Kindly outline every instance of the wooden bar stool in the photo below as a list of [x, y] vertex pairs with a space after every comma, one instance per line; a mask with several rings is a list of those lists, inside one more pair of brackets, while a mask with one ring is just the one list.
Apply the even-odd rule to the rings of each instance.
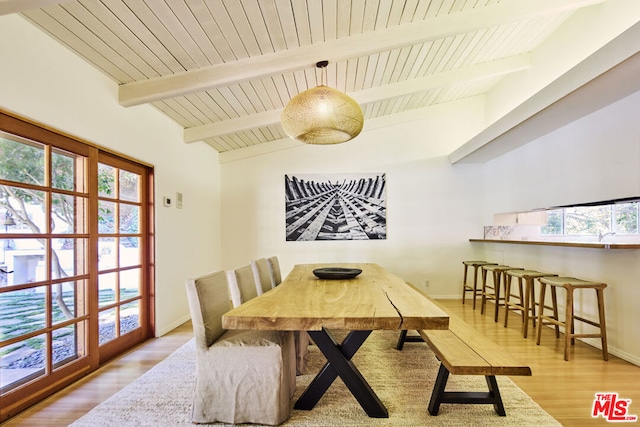
[[[494, 321], [498, 322], [500, 301], [505, 299], [500, 296], [501, 292], [502, 277], [507, 270], [525, 270], [522, 268], [514, 267], [506, 265], [489, 264], [482, 266], [482, 286], [481, 293], [482, 297], [481, 302], [481, 314], [484, 314], [487, 299], [495, 301], [495, 310]], [[491, 287], [487, 280], [487, 273], [492, 271], [492, 285]]]
[[[527, 339], [529, 320], [531, 320], [534, 327], [536, 319], [536, 308], [537, 303], [535, 299], [534, 283], [534, 279], [544, 277], [558, 276], [557, 274], [545, 273], [532, 270], [507, 270], [505, 273], [505, 317], [504, 326], [508, 327], [508, 316], [510, 310], [519, 311], [522, 313], [523, 330], [523, 337]], [[519, 303], [511, 302], [511, 286], [513, 277], [518, 279], [519, 293]], [[524, 281], [524, 292], [523, 289], [523, 279]]]
[[[484, 265], [496, 265], [495, 263], [491, 263], [484, 261], [463, 261], [464, 268], [463, 285], [462, 304], [465, 304], [465, 296], [467, 292], [473, 292], [473, 308], [475, 311], [476, 305], [476, 296], [481, 296], [481, 289], [478, 289], [478, 269]], [[467, 284], [468, 270], [469, 267], [473, 267], [473, 286]]]
[[[604, 306], [604, 290], [608, 285], [604, 283], [587, 281], [571, 277], [544, 277], [538, 279], [541, 285], [540, 291], [537, 338], [536, 344], [540, 345], [542, 325], [547, 324], [551, 324], [555, 325], [556, 331], [556, 338], [560, 337], [558, 332], [559, 326], [563, 326], [565, 330], [565, 337], [564, 360], [569, 361], [569, 346], [575, 344], [575, 338], [600, 338], [602, 347], [603, 359], [608, 361], [608, 352], [606, 334], [606, 328]], [[574, 290], [582, 290], [585, 289], [591, 289], [595, 290], [597, 295], [598, 313], [599, 318], [597, 322], [581, 317], [575, 315], [573, 305], [574, 295]], [[565, 321], [560, 321], [558, 317], [558, 311], [556, 293], [558, 287], [564, 288], [566, 292]], [[583, 322], [599, 328], [600, 333], [584, 334], [575, 334], [574, 324], [575, 320]], [[544, 306], [546, 285], [550, 285], [553, 315], [549, 316], [544, 314], [545, 304]]]

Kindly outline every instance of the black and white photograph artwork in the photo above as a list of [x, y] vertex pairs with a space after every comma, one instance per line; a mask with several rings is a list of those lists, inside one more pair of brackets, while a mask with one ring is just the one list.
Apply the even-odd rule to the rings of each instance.
[[349, 173], [347, 174], [317, 174], [285, 175], [286, 219], [286, 241], [338, 240], [375, 240], [386, 239], [386, 189], [384, 173]]

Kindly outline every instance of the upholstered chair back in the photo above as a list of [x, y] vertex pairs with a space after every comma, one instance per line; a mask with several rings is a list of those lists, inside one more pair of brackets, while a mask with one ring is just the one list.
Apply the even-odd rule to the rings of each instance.
[[272, 283], [271, 274], [269, 269], [268, 262], [265, 258], [261, 258], [255, 261], [251, 261], [251, 265], [255, 280], [258, 294], [259, 295], [272, 289]]
[[227, 276], [229, 291], [233, 307], [237, 307], [241, 304], [250, 300], [258, 295], [252, 268], [250, 264], [245, 266], [237, 268], [233, 270], [227, 270]]
[[282, 281], [281, 272], [277, 256], [273, 256], [267, 259], [272, 282], [272, 287], [279, 285]]
[[224, 271], [218, 271], [196, 278], [187, 280], [186, 285], [188, 301], [192, 320], [196, 346], [203, 348], [207, 348], [226, 331], [222, 328], [222, 315], [229, 310], [228, 286], [226, 276]]

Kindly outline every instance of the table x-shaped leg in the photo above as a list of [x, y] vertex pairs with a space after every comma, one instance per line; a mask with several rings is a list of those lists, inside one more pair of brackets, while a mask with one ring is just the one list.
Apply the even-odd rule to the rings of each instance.
[[372, 331], [351, 331], [340, 345], [325, 328], [320, 331], [307, 331], [328, 361], [297, 401], [294, 408], [308, 410], [312, 409], [336, 378], [339, 376], [368, 415], [374, 418], [388, 418], [388, 411], [354, 364], [351, 359], [367, 338]]

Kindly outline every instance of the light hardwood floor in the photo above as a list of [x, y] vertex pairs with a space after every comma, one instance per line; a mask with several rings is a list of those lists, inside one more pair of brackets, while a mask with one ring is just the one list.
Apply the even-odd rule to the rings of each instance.
[[[535, 344], [535, 331], [526, 339], [522, 338], [520, 316], [511, 313], [508, 327], [504, 329], [502, 311], [499, 323], [494, 323], [492, 315], [481, 315], [479, 308], [474, 311], [468, 302], [463, 306], [459, 300], [440, 300], [443, 304], [485, 335], [531, 366], [533, 373], [532, 377], [513, 377], [511, 378], [543, 408], [566, 426], [610, 425], [602, 417], [595, 419], [591, 417], [594, 394], [598, 392], [617, 392], [621, 398], [631, 399], [630, 414], [640, 415], [640, 368], [613, 356], [606, 362], [602, 360], [600, 350], [580, 342], [572, 349], [572, 361], [564, 362], [562, 342], [556, 339], [551, 329], [544, 330], [540, 347]], [[152, 340], [108, 364], [89, 376], [2, 424], [3, 427], [14, 426], [66, 426], [142, 374], [192, 337], [191, 324], [187, 323], [163, 337]], [[488, 313], [492, 313], [493, 305], [488, 305]], [[405, 345], [425, 345], [421, 343], [408, 343]]]

